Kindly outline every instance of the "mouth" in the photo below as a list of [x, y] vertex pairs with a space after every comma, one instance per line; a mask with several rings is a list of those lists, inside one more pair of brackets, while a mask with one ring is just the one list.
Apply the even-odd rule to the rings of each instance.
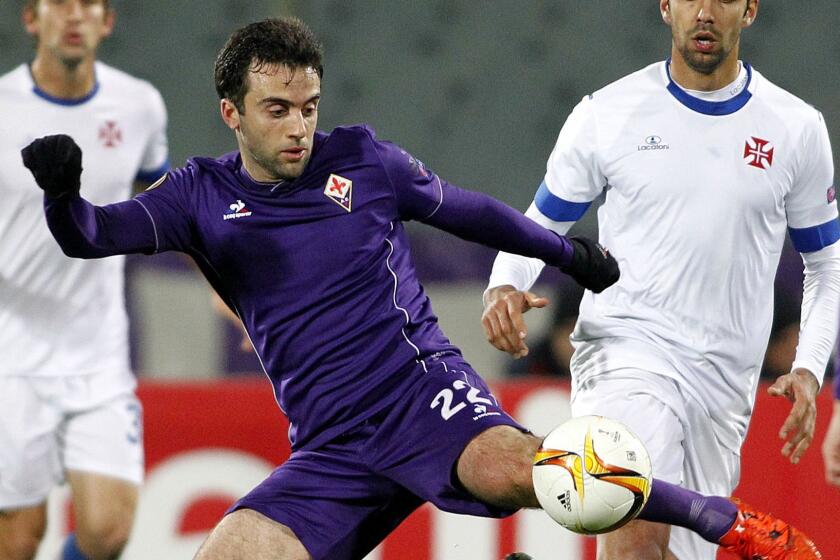
[[77, 32], [66, 32], [64, 35], [64, 43], [75, 46], [79, 46], [83, 44], [83, 37], [81, 33]]
[[306, 148], [298, 146], [298, 147], [289, 148], [282, 151], [281, 153], [285, 158], [287, 160], [291, 162], [297, 162], [302, 160], [307, 152]]
[[706, 31], [702, 31], [694, 34], [691, 38], [696, 50], [697, 50], [703, 53], [711, 53], [717, 45], [718, 41], [713, 33]]

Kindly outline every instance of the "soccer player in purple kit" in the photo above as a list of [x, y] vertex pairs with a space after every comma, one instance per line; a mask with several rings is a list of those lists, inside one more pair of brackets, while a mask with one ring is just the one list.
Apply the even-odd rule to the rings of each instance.
[[[265, 20], [235, 31], [217, 58], [215, 72], [223, 120], [235, 134], [240, 150], [217, 159], [194, 158], [130, 201], [98, 207], [79, 197], [82, 152], [68, 135], [40, 138], [23, 150], [23, 160], [45, 192], [45, 210], [51, 231], [67, 255], [83, 258], [177, 250], [191, 255], [216, 290], [243, 322], [290, 424], [291, 458], [230, 509], [198, 552], [197, 559], [354, 559], [362, 557], [426, 500], [448, 512], [500, 518], [522, 507], [539, 507], [531, 483], [532, 458], [541, 441], [505, 414], [485, 384], [442, 333], [414, 271], [403, 222], [414, 219], [497, 249], [542, 258], [593, 291], [601, 291], [619, 279], [618, 267], [609, 252], [590, 240], [558, 236], [490, 197], [450, 186], [400, 147], [377, 139], [367, 126], [340, 127], [328, 134], [316, 130], [322, 69], [320, 45], [309, 29], [295, 18]], [[649, 520], [683, 524], [712, 540], [734, 527], [732, 519], [721, 520], [717, 508], [726, 498], [707, 498], [656, 481], [646, 512]]]

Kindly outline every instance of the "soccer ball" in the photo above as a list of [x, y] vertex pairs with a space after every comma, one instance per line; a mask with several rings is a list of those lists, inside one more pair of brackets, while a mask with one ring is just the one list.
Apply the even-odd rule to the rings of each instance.
[[532, 474], [535, 491], [541, 505], [551, 518], [571, 531], [584, 534], [596, 534], [612, 531], [632, 520], [642, 509], [648, 498], [651, 485], [651, 464], [649, 456], [642, 442], [623, 424], [602, 416], [584, 416], [569, 420], [550, 432], [535, 455]]

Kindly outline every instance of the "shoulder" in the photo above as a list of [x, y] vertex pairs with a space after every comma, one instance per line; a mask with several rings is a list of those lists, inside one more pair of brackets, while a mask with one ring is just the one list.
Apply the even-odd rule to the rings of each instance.
[[344, 149], [355, 147], [363, 148], [369, 146], [372, 142], [376, 142], [376, 134], [374, 129], [366, 124], [355, 124], [351, 125], [341, 126], [335, 127], [330, 133], [322, 133], [322, 140], [325, 146], [330, 145], [341, 144]]
[[771, 113], [790, 127], [801, 126], [808, 128], [816, 126], [823, 126], [823, 119], [819, 110], [797, 96], [774, 83], [753, 68], [753, 78], [756, 82], [754, 92], [754, 100], [762, 108]]
[[12, 70], [0, 75], [0, 93], [7, 95], [13, 93], [18, 93], [27, 90], [31, 90], [31, 79], [29, 75], [29, 71], [26, 64], [22, 64]]
[[593, 92], [587, 97], [596, 107], [621, 105], [638, 103], [639, 97], [646, 97], [657, 92], [664, 90], [663, 74], [664, 62], [659, 61], [621, 78]]
[[140, 101], [155, 106], [162, 105], [162, 97], [156, 87], [146, 80], [133, 76], [126, 72], [101, 62], [96, 61], [96, 77], [102, 92], [107, 95], [116, 95], [122, 97], [131, 97], [134, 102]]

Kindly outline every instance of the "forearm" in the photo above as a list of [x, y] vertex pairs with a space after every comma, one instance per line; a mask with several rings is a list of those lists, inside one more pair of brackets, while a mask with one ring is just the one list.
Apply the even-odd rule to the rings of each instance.
[[[545, 265], [542, 260], [504, 252], [500, 252], [495, 259], [487, 289], [504, 285], [510, 285], [519, 290], [529, 290], [534, 284]], [[524, 215], [539, 224], [561, 235], [565, 235], [575, 222], [554, 222], [542, 214], [533, 202], [526, 211]]]
[[501, 251], [538, 259], [552, 266], [564, 267], [570, 263], [574, 250], [566, 238], [543, 227], [521, 213], [489, 196], [449, 186], [445, 192], [439, 208], [430, 216], [421, 221], [467, 240], [479, 243]]
[[836, 243], [819, 251], [802, 255], [805, 262], [805, 274], [799, 343], [792, 369], [803, 368], [812, 372], [821, 384], [823, 377], [838, 331], [838, 309], [840, 309], [840, 243]]
[[131, 200], [101, 207], [95, 206], [76, 195], [56, 199], [45, 197], [44, 201], [45, 211], [48, 227], [64, 253], [68, 256], [85, 259], [106, 257], [119, 254], [142, 253], [153, 253], [156, 248], [156, 234], [149, 215], [139, 201]]

